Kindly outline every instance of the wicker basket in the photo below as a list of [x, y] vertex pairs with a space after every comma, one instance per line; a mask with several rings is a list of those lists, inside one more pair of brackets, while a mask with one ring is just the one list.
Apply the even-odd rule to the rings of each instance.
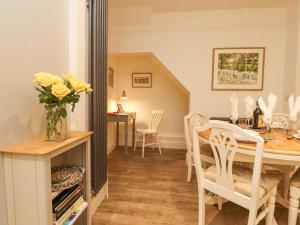
[[53, 168], [51, 171], [52, 192], [62, 191], [66, 189], [70, 188], [74, 186], [82, 181], [85, 170], [84, 168], [76, 166], [72, 166], [66, 165], [67, 166], [62, 166]]

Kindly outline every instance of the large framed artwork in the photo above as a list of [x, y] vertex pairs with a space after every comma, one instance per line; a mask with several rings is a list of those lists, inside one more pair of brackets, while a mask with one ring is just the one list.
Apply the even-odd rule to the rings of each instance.
[[132, 73], [132, 87], [135, 88], [152, 88], [152, 73]]
[[237, 90], [259, 91], [263, 90], [264, 73], [265, 47], [252, 47], [250, 48], [214, 48], [213, 51], [212, 90]]

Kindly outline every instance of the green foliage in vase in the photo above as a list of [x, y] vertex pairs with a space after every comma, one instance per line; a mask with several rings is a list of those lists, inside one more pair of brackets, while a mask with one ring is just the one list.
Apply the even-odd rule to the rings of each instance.
[[44, 106], [47, 111], [47, 135], [48, 137], [54, 134], [60, 135], [61, 130], [57, 128], [59, 122], [62, 123], [62, 119], [67, 117], [66, 105], [71, 105], [71, 111], [73, 112], [77, 103], [79, 102], [80, 98], [80, 93], [84, 92], [87, 93], [91, 93], [92, 91], [90, 85], [83, 81], [76, 78], [76, 77], [69, 75], [63, 75], [62, 77], [48, 73], [41, 72], [36, 74], [35, 75], [35, 79], [32, 81], [40, 86], [34, 88], [39, 92], [39, 102], [44, 105]]

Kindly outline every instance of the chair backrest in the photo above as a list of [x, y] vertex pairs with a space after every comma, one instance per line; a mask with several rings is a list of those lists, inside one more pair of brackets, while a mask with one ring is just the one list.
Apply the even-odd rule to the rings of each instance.
[[[237, 201], [242, 206], [246, 207], [250, 204], [256, 204], [258, 197], [258, 193], [260, 182], [262, 157], [264, 144], [264, 140], [259, 135], [240, 128], [240, 127], [220, 121], [211, 121], [202, 126], [194, 128], [193, 135], [194, 156], [198, 185], [206, 185], [205, 188], [232, 201]], [[251, 191], [251, 198], [235, 190], [234, 181], [232, 172], [235, 155], [237, 151], [241, 152], [245, 154], [250, 154], [254, 155], [254, 167], [252, 176]], [[215, 160], [216, 174], [216, 178], [214, 182], [205, 178], [203, 169], [201, 163], [200, 149], [199, 142], [202, 139], [208, 141], [211, 146]], [[238, 139], [249, 142], [253, 142], [256, 150], [246, 150], [238, 147]], [[198, 134], [205, 131], [209, 136], [208, 140]]]
[[152, 129], [156, 131], [161, 121], [163, 115], [163, 111], [161, 110], [153, 110], [152, 113], [151, 118], [149, 123], [149, 127], [147, 128]]
[[197, 112], [190, 112], [189, 114], [184, 117], [184, 122], [185, 140], [187, 148], [187, 151], [192, 151], [193, 145], [192, 147], [193, 134], [193, 130], [196, 126], [197, 127], [201, 126], [207, 122], [208, 122], [208, 118]]
[[275, 128], [288, 129], [289, 125], [289, 118], [288, 114], [280, 113], [274, 113], [273, 116], [272, 121], [271, 128]]

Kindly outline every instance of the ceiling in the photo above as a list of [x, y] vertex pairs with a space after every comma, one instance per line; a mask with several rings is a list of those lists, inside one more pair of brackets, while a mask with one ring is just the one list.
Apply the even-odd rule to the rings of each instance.
[[109, 0], [109, 5], [112, 9], [116, 8], [135, 7], [150, 7], [153, 12], [167, 12], [182, 11], [205, 10], [233, 9], [250, 8], [275, 8], [286, 7], [290, 0]]

